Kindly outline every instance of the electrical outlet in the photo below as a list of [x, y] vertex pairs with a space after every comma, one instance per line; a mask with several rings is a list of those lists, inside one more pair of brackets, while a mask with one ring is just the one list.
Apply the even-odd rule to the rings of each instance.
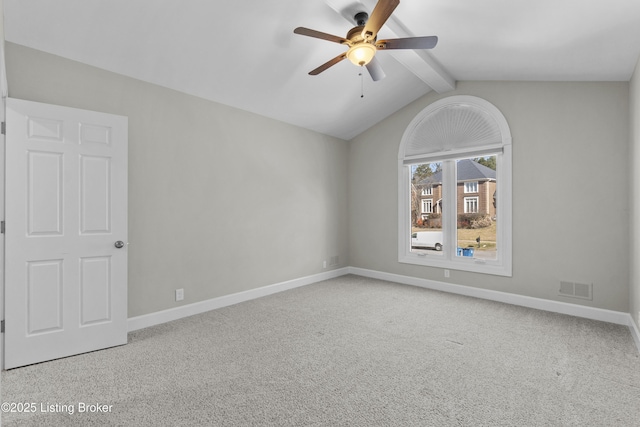
[[450, 270], [446, 269], [444, 271], [444, 276], [445, 278], [449, 278], [450, 276]]
[[175, 292], [175, 300], [178, 301], [182, 301], [184, 298], [184, 289], [176, 289]]
[[326, 269], [327, 267], [327, 261], [325, 261], [327, 260], [323, 261], [323, 268]]

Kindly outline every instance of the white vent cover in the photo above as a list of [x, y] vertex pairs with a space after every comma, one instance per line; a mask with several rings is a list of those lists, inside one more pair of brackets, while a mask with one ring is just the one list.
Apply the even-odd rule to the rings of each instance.
[[440, 100], [430, 105], [415, 117], [405, 132], [400, 148], [399, 159], [415, 158], [421, 156], [446, 152], [468, 152], [477, 147], [482, 148], [489, 146], [499, 146], [511, 143], [510, 131], [504, 117], [496, 107], [483, 99], [471, 96], [452, 96]]
[[558, 292], [559, 295], [590, 300], [594, 299], [593, 298], [593, 283], [589, 284], [577, 283], [565, 281], [560, 281], [560, 288]]

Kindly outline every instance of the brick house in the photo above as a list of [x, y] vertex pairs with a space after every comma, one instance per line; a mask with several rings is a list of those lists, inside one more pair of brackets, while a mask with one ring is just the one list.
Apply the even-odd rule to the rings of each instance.
[[[469, 213], [485, 213], [494, 218], [496, 214], [495, 194], [496, 190], [496, 171], [470, 159], [464, 159], [457, 162], [457, 208], [458, 214]], [[422, 219], [427, 219], [431, 213], [442, 213], [442, 172], [439, 171], [420, 181], [416, 186], [419, 192], [420, 205], [418, 209], [419, 214]]]

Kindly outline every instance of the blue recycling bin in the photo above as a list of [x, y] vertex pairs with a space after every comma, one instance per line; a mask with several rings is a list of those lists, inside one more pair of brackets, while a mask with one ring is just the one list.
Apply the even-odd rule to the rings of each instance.
[[458, 247], [457, 250], [457, 256], [463, 256], [463, 248]]
[[463, 251], [463, 256], [468, 257], [473, 257], [474, 253], [474, 248], [464, 248]]

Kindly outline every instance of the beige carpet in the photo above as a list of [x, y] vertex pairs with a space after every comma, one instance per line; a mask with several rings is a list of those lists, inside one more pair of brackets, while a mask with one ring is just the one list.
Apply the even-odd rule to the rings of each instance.
[[[640, 426], [640, 356], [626, 327], [353, 276], [346, 276], [131, 333], [128, 345], [9, 371], [2, 374], [2, 401], [35, 403], [38, 409], [32, 414], [2, 413], [3, 426], [495, 426]], [[87, 412], [101, 408], [107, 412]]]

